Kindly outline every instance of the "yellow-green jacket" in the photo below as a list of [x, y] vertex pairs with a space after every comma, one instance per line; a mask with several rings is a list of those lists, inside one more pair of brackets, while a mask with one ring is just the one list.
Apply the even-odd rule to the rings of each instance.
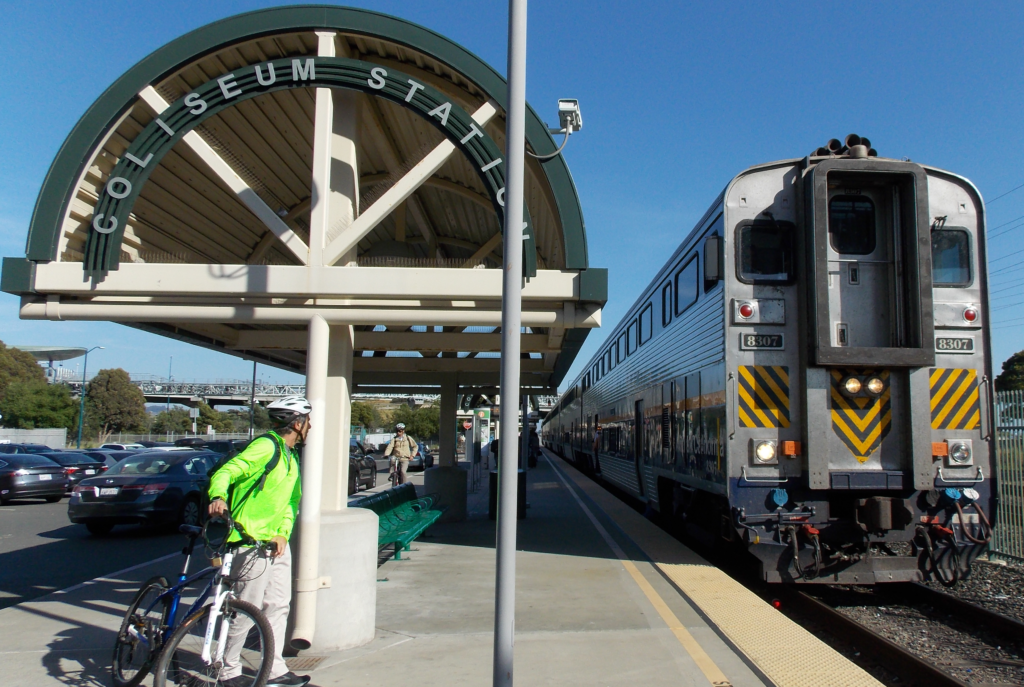
[[[290, 449], [276, 433], [270, 432], [268, 436], [254, 440], [248, 447], [223, 465], [212, 475], [208, 493], [211, 501], [219, 497], [228, 503], [235, 521], [253, 538], [264, 542], [278, 535], [289, 540], [301, 497], [301, 484], [297, 459], [298, 453]], [[274, 455], [274, 442], [278, 443], [281, 452], [279, 462], [267, 476], [262, 490], [257, 487], [241, 504], [231, 502], [240, 500], [262, 479], [267, 465]], [[237, 532], [230, 539], [239, 539]]]

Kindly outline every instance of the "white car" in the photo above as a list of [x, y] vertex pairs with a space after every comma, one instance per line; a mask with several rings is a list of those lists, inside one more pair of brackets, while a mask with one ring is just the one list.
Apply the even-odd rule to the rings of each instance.
[[142, 445], [137, 443], [105, 443], [100, 448], [101, 450], [105, 449], [112, 450], [137, 450], [146, 448]]

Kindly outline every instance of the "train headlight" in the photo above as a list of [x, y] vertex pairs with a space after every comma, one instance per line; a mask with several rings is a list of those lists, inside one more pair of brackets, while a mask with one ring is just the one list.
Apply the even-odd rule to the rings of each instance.
[[850, 396], [857, 395], [862, 390], [862, 382], [857, 377], [850, 377], [843, 381], [843, 388], [847, 394], [852, 395]]
[[876, 397], [880, 396], [884, 392], [885, 386], [884, 382], [878, 377], [871, 377], [864, 386], [868, 394]]
[[761, 463], [768, 463], [773, 462], [776, 458], [776, 443], [773, 441], [761, 441], [756, 444], [754, 453], [757, 461]]
[[972, 455], [971, 448], [965, 443], [952, 443], [951, 441], [949, 451], [949, 460], [955, 464], [966, 464], [970, 463]]

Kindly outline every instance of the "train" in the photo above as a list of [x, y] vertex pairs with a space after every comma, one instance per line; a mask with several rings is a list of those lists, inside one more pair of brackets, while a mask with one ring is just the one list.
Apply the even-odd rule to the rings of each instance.
[[710, 544], [745, 548], [767, 583], [865, 584], [936, 580], [950, 586], [966, 576], [991, 537], [996, 500], [984, 202], [976, 187], [964, 177], [909, 160], [879, 157], [868, 139], [852, 134], [843, 142], [833, 139], [806, 157], [759, 164], [738, 174], [725, 187], [542, 421], [542, 444], [592, 476], [615, 487]]

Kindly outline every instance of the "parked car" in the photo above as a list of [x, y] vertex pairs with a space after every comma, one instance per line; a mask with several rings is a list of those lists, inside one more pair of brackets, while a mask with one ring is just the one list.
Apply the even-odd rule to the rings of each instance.
[[353, 438], [350, 442], [349, 459], [349, 486], [348, 493], [353, 494], [357, 492], [360, 485], [370, 488], [376, 487], [377, 471], [377, 465], [375, 459], [367, 453], [360, 443]]
[[115, 525], [136, 523], [153, 524], [177, 523], [195, 525], [201, 524], [207, 504], [206, 495], [209, 482], [208, 473], [219, 456], [211, 452], [177, 451], [144, 451], [125, 458], [103, 475], [82, 480], [74, 489], [69, 503], [68, 514], [71, 522], [85, 525], [93, 535], [108, 534]]
[[121, 450], [136, 450], [146, 448], [142, 443], [105, 443], [100, 446], [100, 449]]
[[180, 447], [186, 447], [203, 446], [207, 443], [206, 440], [200, 437], [185, 437], [180, 439], [175, 440], [174, 445]]
[[218, 440], [207, 442], [202, 446], [203, 449], [222, 454], [225, 454], [233, 450], [240, 451], [247, 447], [250, 442], [249, 440], [230, 440]]
[[174, 446], [174, 442], [166, 442], [147, 440], [136, 442], [146, 448], [169, 447]]
[[23, 443], [8, 443], [6, 444], [0, 444], [0, 453], [13, 454], [34, 454], [58, 451], [61, 449], [55, 449], [41, 444]]
[[64, 468], [64, 472], [67, 479], [66, 491], [71, 491], [73, 487], [86, 478], [103, 473], [109, 468], [104, 460], [83, 453], [68, 451], [62, 452], [52, 452], [37, 454], [48, 458]]
[[84, 448], [81, 452], [104, 460], [108, 468], [112, 467], [122, 460], [130, 456], [138, 454], [138, 450], [122, 451], [107, 449], [92, 449], [84, 450]]
[[419, 451], [416, 456], [409, 460], [409, 470], [417, 469], [421, 471], [434, 466], [434, 457], [425, 443], [418, 442]]
[[46, 457], [38, 454], [22, 453], [0, 454], [0, 505], [5, 505], [10, 499], [29, 497], [44, 498], [47, 502], [56, 503], [63, 497], [67, 487], [67, 480], [63, 467]]

